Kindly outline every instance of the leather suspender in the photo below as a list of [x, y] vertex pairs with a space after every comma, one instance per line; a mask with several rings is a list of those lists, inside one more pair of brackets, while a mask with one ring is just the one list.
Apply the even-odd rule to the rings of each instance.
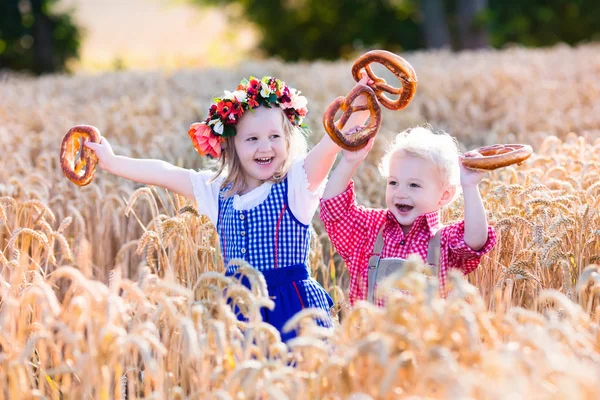
[[[381, 253], [384, 245], [383, 234], [383, 228], [385, 224], [383, 224], [378, 233], [372, 254], [369, 259], [368, 266], [368, 287], [367, 300], [374, 302], [374, 293], [381, 261]], [[440, 255], [440, 251], [441, 231], [444, 226], [440, 224], [439, 228], [432, 238], [430, 240], [428, 244], [427, 259], [427, 264], [434, 266], [438, 271]], [[398, 258], [394, 258], [392, 259], [384, 259], [388, 265], [385, 275], [386, 277], [391, 271], [399, 269], [406, 260]]]

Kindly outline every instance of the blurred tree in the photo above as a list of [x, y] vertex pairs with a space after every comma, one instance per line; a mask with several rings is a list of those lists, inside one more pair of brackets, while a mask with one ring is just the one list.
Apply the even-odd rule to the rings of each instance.
[[473, 49], [490, 46], [501, 47], [508, 43], [517, 43], [529, 46], [543, 46], [563, 42], [573, 44], [592, 39], [600, 40], [600, 11], [599, 0], [188, 0], [196, 3], [221, 6], [225, 7], [239, 18], [255, 23], [264, 35], [260, 47], [269, 55], [293, 61], [300, 59], [334, 59], [355, 54], [367, 48], [384, 48], [397, 52], [424, 48], [451, 47], [456, 50]]
[[458, 31], [458, 42], [457, 47], [460, 49], [474, 49], [488, 47], [487, 28], [481, 23], [481, 19], [478, 20], [478, 16], [485, 12], [487, 8], [488, 0], [456, 0], [456, 12]]
[[446, 17], [445, 5], [443, 0], [421, 0], [420, 2], [422, 17], [422, 26], [425, 37], [426, 48], [435, 48], [450, 47], [451, 40]]
[[529, 46], [546, 46], [564, 42], [572, 45], [580, 42], [592, 40], [600, 40], [600, 1], [594, 0], [489, 0], [489, 7], [488, 11], [480, 15], [480, 19], [490, 23], [491, 29], [491, 41], [493, 46], [500, 47], [507, 43], [519, 43]]
[[374, 46], [400, 52], [424, 47], [425, 43], [420, 32], [417, 12], [418, 4], [417, 0], [190, 0], [196, 3], [223, 6], [228, 6], [230, 13], [255, 23], [263, 35], [260, 46], [267, 54], [279, 56], [286, 60], [293, 61], [304, 59], [335, 59], [350, 55], [366, 47]]
[[61, 14], [52, 12], [52, 6], [59, 0], [0, 0], [0, 68], [7, 68], [17, 70], [28, 70], [38, 74], [50, 72], [64, 71], [68, 60], [78, 57], [81, 31], [73, 22], [68, 12]]

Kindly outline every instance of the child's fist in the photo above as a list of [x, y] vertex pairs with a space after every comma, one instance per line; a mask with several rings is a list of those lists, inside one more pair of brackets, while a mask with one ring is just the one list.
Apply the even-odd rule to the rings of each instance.
[[375, 138], [373, 137], [368, 141], [366, 146], [359, 150], [355, 151], [343, 150], [342, 155], [343, 160], [350, 163], [359, 163], [363, 161], [366, 157], [369, 152], [372, 148], [374, 144]]
[[84, 146], [88, 147], [95, 153], [98, 158], [98, 167], [104, 170], [108, 168], [110, 162], [115, 156], [110, 144], [107, 139], [101, 136], [99, 143], [95, 143], [87, 141], [84, 142]]
[[[479, 183], [485, 176], [487, 172], [485, 171], [475, 170], [468, 168], [463, 165], [462, 161], [464, 157], [459, 155], [458, 160], [460, 168], [460, 176], [461, 186], [475, 185]], [[464, 154], [467, 155], [468, 153]]]
[[[370, 79], [368, 75], [364, 69], [360, 71], [360, 73], [361, 79], [357, 82], [355, 86], [361, 85], [365, 85], [367, 86], [374, 83], [374, 81]], [[362, 94], [355, 100], [354, 105], [362, 105], [367, 104], [367, 102], [366, 95]]]

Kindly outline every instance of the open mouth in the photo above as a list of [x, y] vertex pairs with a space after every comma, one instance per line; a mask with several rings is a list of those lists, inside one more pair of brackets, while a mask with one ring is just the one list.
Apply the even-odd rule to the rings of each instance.
[[264, 158], [256, 158], [255, 161], [256, 162], [260, 165], [267, 165], [271, 164], [274, 158], [275, 157], [266, 157]]
[[395, 204], [396, 208], [402, 213], [407, 213], [411, 211], [414, 207], [414, 206], [409, 205], [401, 203], [397, 203], [399, 204]]

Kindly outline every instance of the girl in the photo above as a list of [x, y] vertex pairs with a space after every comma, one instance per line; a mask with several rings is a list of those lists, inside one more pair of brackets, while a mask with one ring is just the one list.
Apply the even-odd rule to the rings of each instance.
[[[275, 303], [275, 310], [262, 312], [264, 320], [280, 331], [287, 320], [303, 308], [314, 307], [329, 311], [333, 302], [324, 289], [310, 276], [307, 263], [309, 252], [309, 225], [316, 210], [329, 172], [340, 149], [327, 135], [306, 155], [307, 143], [300, 129], [307, 112], [307, 100], [300, 93], [275, 77], [257, 78], [242, 81], [234, 92], [225, 91], [224, 97], [214, 99], [205, 122], [192, 124], [188, 133], [195, 148], [201, 155], [219, 159], [220, 165], [218, 172], [186, 170], [159, 160], [136, 159], [115, 155], [105, 137], [98, 143], [85, 143], [98, 155], [100, 168], [114, 174], [143, 184], [160, 186], [196, 201], [199, 212], [208, 216], [217, 228], [225, 265], [235, 258], [242, 259], [263, 273], [271, 297]], [[346, 125], [349, 129], [364, 123], [369, 115], [367, 111], [354, 114]], [[228, 266], [226, 276], [236, 275], [236, 267]], [[294, 337], [296, 332], [281, 334], [284, 341]], [[368, 79], [364, 73], [358, 85], [367, 83]], [[331, 321], [324, 321], [324, 326], [331, 326]], [[356, 102], [366, 103], [364, 98]]]
[[[405, 259], [411, 254], [417, 254], [429, 263], [433, 257], [438, 273], [441, 294], [446, 295], [445, 288], [448, 268], [459, 268], [465, 275], [476, 269], [482, 255], [490, 251], [496, 242], [495, 231], [487, 224], [485, 210], [478, 189], [478, 184], [486, 173], [463, 168], [455, 139], [445, 133], [436, 134], [423, 127], [417, 127], [399, 134], [383, 158], [379, 170], [387, 180], [385, 198], [387, 209], [368, 209], [356, 204], [352, 176], [373, 145], [373, 138], [364, 149], [356, 152], [343, 151], [342, 159], [330, 177], [321, 202], [320, 216], [337, 251], [345, 261], [350, 275], [349, 299], [352, 305], [358, 300], [381, 301], [373, 296], [374, 281], [369, 282], [369, 268], [373, 269], [372, 255], [377, 262], [388, 258]], [[462, 188], [464, 199], [464, 220], [445, 227], [440, 226], [439, 209], [450, 204], [456, 197], [459, 184]], [[437, 250], [429, 244], [437, 237]]]

